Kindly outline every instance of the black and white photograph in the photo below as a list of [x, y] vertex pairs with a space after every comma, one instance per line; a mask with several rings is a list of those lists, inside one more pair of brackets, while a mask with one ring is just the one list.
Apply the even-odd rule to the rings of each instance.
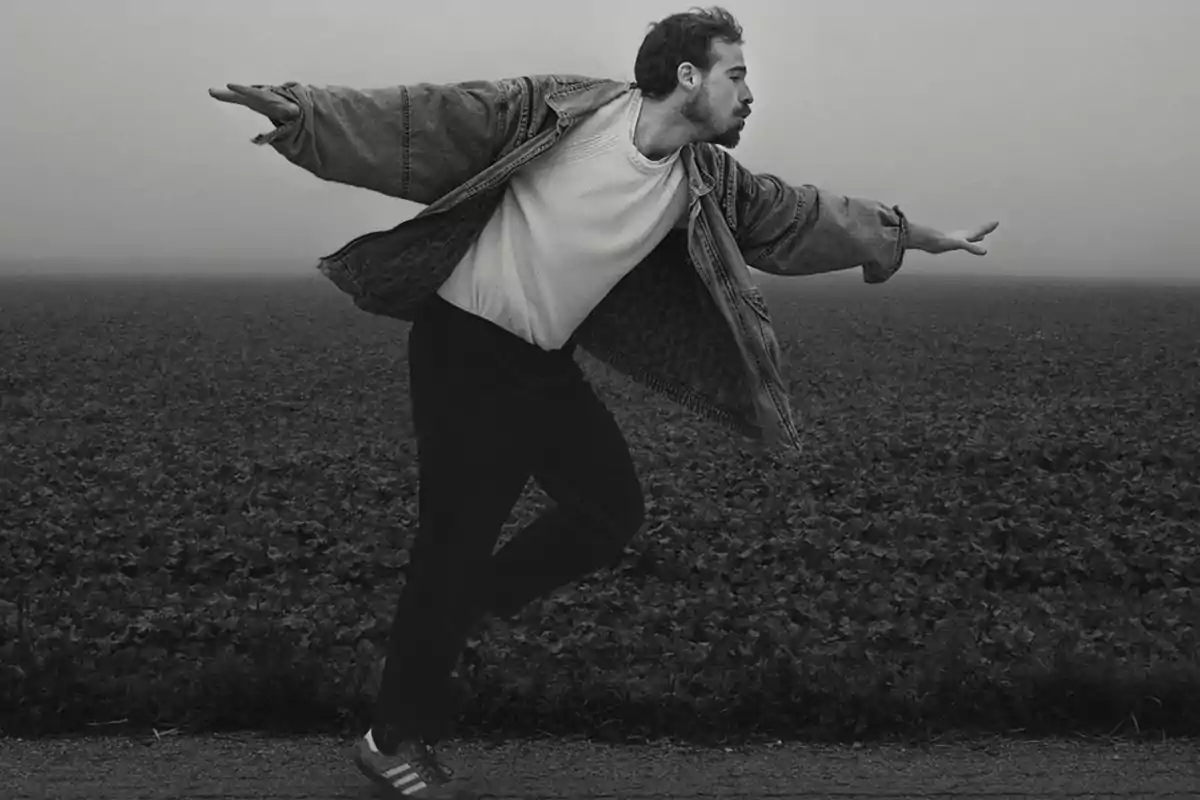
[[1, 0], [0, 5], [0, 797], [4, 800], [857, 800], [928, 798], [1200, 798], [1200, 2], [1196, 0], [736, 0], [701, 7], [656, 0], [288, 0]]

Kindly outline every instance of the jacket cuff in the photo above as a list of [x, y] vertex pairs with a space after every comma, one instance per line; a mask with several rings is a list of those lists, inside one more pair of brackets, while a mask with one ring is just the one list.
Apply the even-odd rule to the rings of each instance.
[[896, 239], [893, 252], [889, 263], [885, 264], [877, 261], [867, 262], [863, 267], [863, 274], [864, 282], [870, 284], [883, 283], [893, 276], [901, 267], [908, 247], [909, 237], [909, 225], [906, 217], [898, 206], [893, 206], [891, 210], [895, 213], [897, 220], [897, 228]]

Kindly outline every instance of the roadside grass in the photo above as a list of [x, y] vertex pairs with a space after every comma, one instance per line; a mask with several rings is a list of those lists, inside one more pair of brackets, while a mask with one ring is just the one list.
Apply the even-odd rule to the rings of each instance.
[[[648, 522], [620, 563], [479, 632], [460, 665], [463, 731], [725, 739], [752, 736], [845, 740], [966, 730], [1200, 735], [1200, 393], [1199, 290], [948, 281], [905, 275], [880, 288], [838, 276], [771, 284], [769, 294], [807, 447], [801, 455], [775, 460], [587, 359], [587, 368], [627, 434], [646, 490]], [[0, 290], [0, 734], [26, 735], [88, 730], [103, 720], [175, 721], [202, 729], [357, 730], [367, 715], [416, 514], [417, 468], [409, 431], [404, 324], [365, 315], [320, 279], [205, 281], [8, 280]], [[501, 539], [532, 518], [546, 497], [532, 484]]]

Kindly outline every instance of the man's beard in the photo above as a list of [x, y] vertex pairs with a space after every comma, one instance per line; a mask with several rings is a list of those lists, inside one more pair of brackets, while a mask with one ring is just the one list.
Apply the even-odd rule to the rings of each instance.
[[684, 101], [681, 114], [706, 135], [701, 140], [730, 149], [735, 148], [740, 141], [741, 130], [739, 125], [735, 125], [726, 130], [722, 131], [718, 128], [713, 110], [707, 92], [704, 88], [700, 88]]

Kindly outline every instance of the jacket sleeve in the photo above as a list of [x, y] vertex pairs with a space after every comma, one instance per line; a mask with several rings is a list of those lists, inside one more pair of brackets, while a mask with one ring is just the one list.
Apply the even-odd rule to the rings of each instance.
[[338, 86], [317, 87], [293, 82], [265, 87], [297, 103], [300, 115], [253, 139], [255, 144], [269, 145], [291, 162], [322, 179], [376, 191], [389, 196], [429, 205], [491, 164], [515, 135], [521, 115], [524, 81], [520, 78], [497, 81], [476, 81], [445, 85], [419, 84], [364, 90]]
[[837, 271], [862, 266], [865, 283], [883, 283], [901, 267], [908, 239], [907, 219], [899, 208], [872, 200], [843, 196], [809, 185], [793, 186], [771, 174], [756, 174], [733, 162], [734, 212], [737, 222], [735, 235], [747, 264], [765, 272], [781, 275], [805, 275]]

